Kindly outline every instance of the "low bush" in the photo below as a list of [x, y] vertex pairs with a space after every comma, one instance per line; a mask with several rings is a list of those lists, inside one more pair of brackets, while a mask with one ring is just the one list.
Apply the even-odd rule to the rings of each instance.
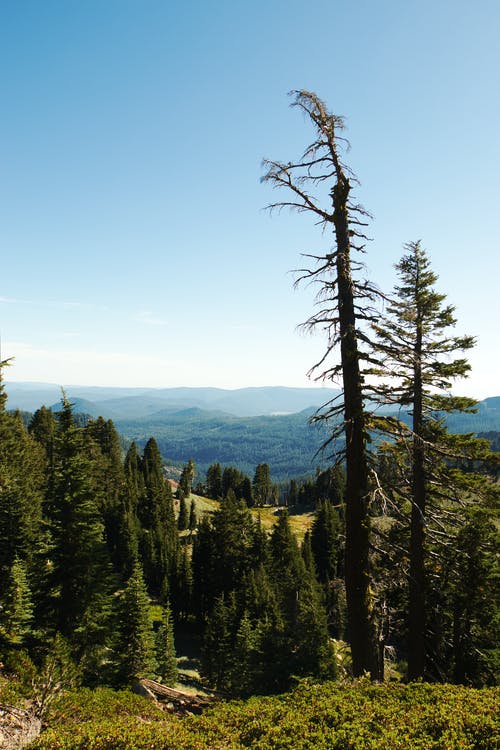
[[412, 684], [372, 685], [368, 682], [316, 684], [312, 681], [304, 681], [293, 691], [282, 696], [255, 698], [218, 704], [201, 716], [182, 719], [166, 714], [145, 700], [126, 692], [114, 693], [110, 690], [78, 691], [59, 698], [47, 716], [48, 729], [29, 747], [33, 750], [210, 750], [369, 750], [497, 750], [500, 745], [500, 726], [497, 718], [500, 690], [495, 688], [477, 689], [446, 685]]

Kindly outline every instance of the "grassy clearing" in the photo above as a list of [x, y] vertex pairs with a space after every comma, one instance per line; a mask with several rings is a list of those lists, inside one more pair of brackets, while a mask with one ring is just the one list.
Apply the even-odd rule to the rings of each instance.
[[[288, 509], [291, 528], [296, 535], [299, 542], [301, 542], [305, 534], [311, 527], [314, 517], [314, 511], [312, 508]], [[278, 520], [279, 515], [283, 508], [274, 506], [268, 506], [264, 507], [251, 509], [252, 516], [256, 519], [260, 516], [261, 522], [264, 529], [270, 531]], [[194, 499], [198, 520], [206, 515], [210, 515], [219, 508], [219, 501], [203, 497], [192, 493], [186, 502], [190, 503]], [[180, 536], [189, 536], [190, 531], [183, 531]], [[178, 511], [178, 504], [176, 501], [176, 511]]]
[[[303, 540], [305, 533], [311, 528], [314, 517], [314, 512], [309, 507], [299, 511], [295, 509], [288, 509], [291, 529], [296, 536], [299, 543]], [[283, 508], [273, 507], [267, 507], [252, 509], [252, 515], [256, 518], [260, 517], [263, 528], [269, 531], [273, 528], [279, 517], [280, 512], [283, 512]]]

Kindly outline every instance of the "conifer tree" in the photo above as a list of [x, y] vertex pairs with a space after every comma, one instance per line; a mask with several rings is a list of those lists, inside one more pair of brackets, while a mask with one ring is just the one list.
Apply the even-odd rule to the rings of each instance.
[[277, 637], [275, 658], [276, 662], [276, 679], [283, 689], [292, 674], [301, 675], [334, 673], [333, 654], [329, 644], [326, 613], [321, 601], [320, 593], [313, 569], [307, 567], [300, 553], [296, 539], [291, 530], [287, 513], [283, 512], [273, 530], [270, 541], [271, 553], [271, 580], [275, 584], [283, 624], [281, 633], [276, 633]]
[[183, 467], [179, 483], [179, 497], [189, 498], [192, 491], [192, 487], [195, 475], [196, 469], [193, 459], [190, 459], [187, 464]]
[[287, 500], [287, 505], [293, 507], [298, 503], [299, 492], [297, 480], [293, 479], [290, 481], [290, 485]]
[[176, 622], [187, 622], [192, 612], [192, 567], [187, 545], [182, 545], [180, 551], [176, 573], [172, 578], [170, 589], [170, 599], [175, 617]]
[[309, 530], [307, 530], [304, 537], [301, 547], [301, 555], [305, 565], [307, 571], [311, 573], [315, 572], [315, 565], [314, 558], [311, 545], [311, 535]]
[[241, 482], [238, 487], [238, 497], [246, 503], [247, 507], [252, 508], [255, 504], [255, 500], [254, 496], [252, 483], [249, 477], [245, 476]]
[[256, 505], [264, 505], [268, 503], [271, 497], [271, 485], [269, 464], [265, 463], [261, 463], [256, 468], [253, 483], [253, 493]]
[[223, 493], [222, 486], [222, 469], [220, 463], [215, 463], [208, 467], [206, 478], [206, 490], [208, 498], [216, 499], [220, 499]]
[[204, 634], [201, 664], [202, 675], [207, 678], [210, 684], [220, 689], [229, 687], [231, 669], [234, 657], [234, 638], [238, 622], [235, 597], [233, 593], [228, 596], [222, 593], [216, 600]]
[[178, 673], [174, 637], [173, 615], [167, 600], [163, 608], [162, 622], [156, 634], [156, 652], [157, 670], [164, 683], [174, 687], [178, 680]]
[[40, 531], [42, 502], [44, 485], [43, 466], [43, 452], [36, 442], [27, 432], [20, 415], [7, 412], [6, 407], [7, 397], [3, 381], [3, 370], [9, 362], [3, 361], [0, 365], [0, 576], [8, 577], [16, 557], [30, 563]]
[[186, 498], [182, 493], [179, 500], [179, 513], [177, 521], [177, 526], [180, 531], [186, 530], [189, 525], [189, 516], [187, 507]]
[[119, 615], [115, 648], [117, 666], [116, 677], [119, 684], [129, 684], [139, 677], [152, 677], [155, 673], [157, 665], [155, 655], [155, 642], [151, 616], [149, 599], [141, 567], [138, 562], [134, 568], [121, 597], [119, 605]]
[[426, 640], [428, 631], [426, 621], [426, 602], [429, 583], [426, 568], [429, 545], [429, 535], [436, 520], [440, 527], [438, 534], [444, 532], [439, 517], [443, 515], [442, 505], [451, 503], [453, 491], [470, 484], [470, 480], [457, 470], [457, 460], [485, 456], [485, 443], [466, 436], [453, 436], [448, 433], [443, 416], [452, 412], [473, 410], [476, 403], [473, 399], [449, 395], [453, 380], [467, 375], [470, 369], [468, 361], [457, 353], [465, 352], [475, 344], [472, 336], [454, 336], [449, 332], [455, 325], [454, 307], [445, 303], [446, 296], [437, 292], [434, 287], [438, 277], [431, 271], [429, 258], [418, 241], [405, 245], [406, 253], [396, 266], [400, 281], [383, 321], [374, 325], [378, 349], [383, 355], [382, 365], [372, 368], [372, 374], [385, 379], [373, 387], [377, 397], [385, 404], [393, 404], [409, 413], [409, 427], [403, 419], [380, 417], [375, 423], [397, 439], [397, 446], [401, 446], [400, 462], [409, 456], [408, 481], [411, 509], [409, 553], [408, 675], [411, 680], [423, 677], [426, 671]]
[[146, 581], [151, 591], [161, 592], [170, 586], [170, 579], [176, 568], [178, 551], [178, 538], [173, 503], [173, 498], [170, 485], [163, 476], [161, 456], [156, 441], [150, 437], [145, 447], [141, 464], [144, 484], [144, 490], [139, 498], [137, 514], [142, 527], [140, 547]]
[[49, 583], [53, 610], [51, 618], [52, 628], [62, 634], [72, 646], [79, 657], [105, 643], [108, 636], [112, 606], [111, 593], [113, 582], [109, 557], [104, 538], [104, 524], [98, 511], [97, 488], [94, 484], [94, 466], [87, 454], [83, 430], [74, 425], [71, 405], [64, 395], [62, 410], [59, 414], [58, 429], [55, 439], [54, 460], [54, 480], [51, 495], [48, 499], [47, 510], [51, 538]]
[[215, 539], [210, 521], [208, 516], [203, 516], [199, 523], [193, 543], [192, 561], [193, 581], [193, 610], [199, 627], [201, 627], [212, 608], [219, 591], [215, 575], [215, 564], [216, 556]]
[[9, 643], [18, 645], [23, 644], [33, 624], [33, 604], [25, 566], [17, 556], [13, 562], [7, 578], [5, 589], [0, 600], [0, 633]]
[[260, 648], [260, 636], [245, 610], [240, 621], [236, 635], [233, 656], [233, 667], [230, 672], [230, 682], [232, 691], [239, 695], [247, 695], [259, 691], [259, 676], [262, 666], [262, 656]]
[[340, 552], [340, 524], [338, 515], [336, 511], [332, 506], [329, 500], [325, 500], [319, 504], [316, 510], [311, 532], [311, 546], [319, 579], [323, 583], [334, 579], [337, 575]]
[[89, 454], [95, 457], [95, 471], [99, 485], [100, 511], [104, 521], [106, 542], [112, 558], [121, 573], [120, 554], [117, 549], [121, 544], [119, 537], [121, 526], [123, 522], [122, 515], [125, 502], [126, 485], [119, 438], [112, 421], [99, 417], [97, 419], [91, 420], [85, 428], [84, 433], [88, 443]]
[[192, 532], [196, 529], [197, 523], [196, 504], [193, 498], [190, 504], [189, 518], [188, 525], [189, 530]]
[[236, 468], [232, 466], [226, 466], [222, 474], [221, 495], [220, 497], [225, 498], [230, 490], [232, 490], [237, 498], [238, 495], [238, 490], [245, 476]]

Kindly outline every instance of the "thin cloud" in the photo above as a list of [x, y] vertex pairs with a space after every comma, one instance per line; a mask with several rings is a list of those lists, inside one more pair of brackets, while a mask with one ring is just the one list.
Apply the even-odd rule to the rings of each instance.
[[39, 300], [16, 298], [12, 298], [0, 296], [0, 303], [8, 304], [25, 305], [39, 307], [46, 307], [68, 309], [74, 308], [79, 309], [101, 309], [99, 310], [110, 309], [104, 305], [86, 302], [61, 300]]
[[168, 325], [168, 321], [159, 317], [155, 316], [153, 312], [146, 310], [144, 310], [139, 312], [134, 316], [133, 320], [140, 323], [153, 326], [164, 326]]

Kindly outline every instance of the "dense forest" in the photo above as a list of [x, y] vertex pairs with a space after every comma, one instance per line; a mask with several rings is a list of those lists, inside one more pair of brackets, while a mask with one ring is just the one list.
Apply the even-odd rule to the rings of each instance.
[[[236, 467], [219, 455], [196, 480], [196, 464], [187, 451], [177, 484], [166, 478], [161, 452], [154, 437], [124, 447], [113, 422], [102, 417], [79, 420], [65, 394], [58, 412], [42, 407], [29, 417], [8, 410], [3, 375], [8, 362], [0, 365], [0, 660], [7, 673], [29, 676], [32, 685], [46, 686], [56, 670], [72, 686], [125, 688], [146, 677], [172, 685], [178, 680], [175, 643], [187, 639], [200, 645], [199, 672], [206, 685], [232, 696], [281, 693], [307, 678], [319, 680], [369, 676], [380, 683], [387, 679], [454, 683], [477, 687], [497, 685], [499, 676], [498, 471], [495, 436], [453, 433], [451, 415], [474, 412], [475, 400], [451, 395], [451, 384], [470, 370], [465, 353], [475, 344], [473, 337], [454, 335], [455, 310], [436, 289], [437, 278], [421, 242], [409, 242], [396, 268], [399, 282], [390, 295], [383, 295], [368, 281], [355, 278], [360, 267], [350, 256], [363, 247], [366, 212], [350, 199], [350, 171], [340, 162], [338, 131], [344, 126], [314, 94], [296, 91], [295, 105], [312, 121], [317, 138], [298, 162], [267, 162], [265, 180], [294, 194], [292, 199], [274, 204], [312, 212], [335, 236], [336, 247], [300, 271], [300, 279], [319, 282], [318, 306], [305, 328], [327, 330], [328, 346], [312, 375], [344, 384], [341, 392], [311, 417], [322, 435], [323, 463], [310, 478], [298, 477], [274, 485], [270, 460]], [[333, 208], [321, 208], [307, 189], [328, 180]], [[300, 537], [293, 533], [289, 517], [305, 509], [313, 511], [312, 522]], [[271, 530], [263, 524], [259, 509], [276, 509]], [[333, 351], [340, 351], [338, 362], [329, 360]], [[375, 307], [383, 296], [383, 312]]]
[[[8, 411], [2, 384], [0, 529], [1, 573], [0, 645], [2, 662], [14, 671], [19, 659], [29, 659], [40, 668], [54, 652], [78, 666], [79, 679], [85, 684], [125, 686], [140, 676], [151, 676], [175, 683], [174, 633], [187, 633], [201, 642], [201, 672], [209, 685], [238, 695], [286, 690], [298, 676], [334, 677], [340, 669], [349, 671], [349, 659], [339, 644], [349, 639], [345, 592], [345, 472], [340, 466], [319, 472], [309, 481], [291, 481], [284, 491], [272, 483], [269, 464], [259, 464], [251, 477], [232, 466], [211, 465], [195, 491], [217, 501], [211, 514], [198, 514], [193, 485], [195, 462], [185, 463], [176, 491], [165, 477], [156, 441], [150, 439], [141, 453], [133, 443], [124, 456], [113, 422], [99, 418], [79, 425], [66, 398], [57, 414], [43, 407], [32, 415], [27, 427], [19, 414]], [[495, 546], [496, 536], [492, 503], [496, 488], [486, 473], [478, 473], [473, 466], [458, 467], [448, 460], [441, 470], [453, 477], [453, 494], [440, 490], [435, 511], [435, 531], [427, 547], [426, 652], [425, 678], [479, 685], [496, 683], [498, 676]], [[408, 650], [408, 577], [411, 504], [405, 497], [403, 485], [375, 498], [371, 508], [373, 585], [376, 592], [378, 640], [386, 666], [404, 676]], [[401, 469], [398, 444], [392, 442], [378, 452], [378, 477], [391, 486]], [[289, 515], [305, 509], [315, 509], [313, 523], [299, 544], [290, 527]], [[273, 529], [268, 534], [259, 519], [259, 507], [280, 504]], [[150, 610], [152, 600], [163, 607], [163, 622], [153, 626]]]

